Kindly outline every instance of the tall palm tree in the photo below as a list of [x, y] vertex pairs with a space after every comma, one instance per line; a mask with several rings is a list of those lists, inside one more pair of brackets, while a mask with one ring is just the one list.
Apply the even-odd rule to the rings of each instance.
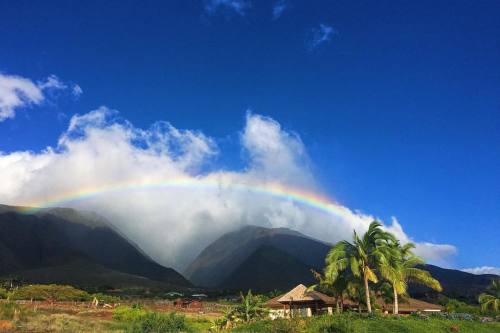
[[434, 279], [429, 272], [418, 268], [416, 266], [424, 263], [423, 259], [415, 255], [412, 251], [416, 246], [412, 243], [408, 243], [402, 246], [399, 241], [391, 241], [384, 249], [385, 255], [381, 257], [379, 265], [379, 270], [383, 278], [392, 284], [394, 302], [393, 313], [398, 315], [398, 296], [407, 294], [408, 287], [408, 283], [417, 283], [431, 288], [437, 291], [442, 291], [442, 288], [438, 280]]
[[489, 293], [484, 293], [480, 294], [479, 298], [479, 302], [481, 305], [482, 310], [485, 311], [491, 308], [494, 312], [498, 312], [500, 309], [500, 279], [492, 280], [492, 284], [489, 289]]
[[325, 276], [331, 281], [336, 281], [344, 270], [349, 268], [355, 277], [362, 279], [364, 287], [365, 296], [367, 309], [370, 314], [372, 310], [370, 298], [369, 282], [377, 283], [378, 281], [375, 271], [380, 262], [387, 251], [383, 250], [390, 240], [395, 241], [394, 237], [389, 233], [382, 230], [381, 225], [378, 221], [373, 221], [370, 225], [366, 233], [360, 238], [354, 230], [353, 243], [346, 241], [341, 241], [334, 245], [327, 255], [326, 260]]

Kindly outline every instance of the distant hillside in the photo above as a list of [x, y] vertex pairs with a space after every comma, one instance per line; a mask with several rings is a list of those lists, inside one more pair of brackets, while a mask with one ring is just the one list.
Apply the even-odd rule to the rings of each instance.
[[[156, 281], [165, 284], [179, 286], [190, 286], [189, 282], [173, 269], [161, 266], [148, 257], [136, 246], [119, 234], [109, 222], [94, 213], [77, 211], [72, 209], [44, 209], [31, 214], [25, 214], [17, 208], [1, 205], [0, 210], [0, 276], [14, 275], [28, 278], [34, 282], [66, 279], [68, 283], [72, 282], [70, 276], [74, 276], [78, 283], [99, 284], [113, 285], [113, 276], [118, 277], [121, 284], [128, 282], [141, 285], [144, 279]], [[60, 274], [69, 267], [79, 274]]]
[[294, 257], [272, 246], [263, 245], [254, 252], [226, 278], [219, 286], [225, 289], [236, 290], [268, 291], [271, 285], [281, 290], [288, 290], [296, 286], [300, 282], [310, 285], [315, 283], [309, 267]]
[[[200, 254], [187, 269], [186, 275], [196, 285], [226, 289], [244, 290], [249, 289], [263, 291], [276, 289], [285, 290], [300, 283], [309, 284], [314, 282], [309, 269], [323, 270], [324, 264], [324, 259], [330, 248], [330, 245], [288, 229], [271, 229], [253, 226], [247, 226], [239, 230], [225, 234], [207, 247]], [[494, 275], [476, 275], [456, 270], [446, 269], [431, 265], [425, 265], [425, 269], [429, 270], [432, 275], [440, 281], [444, 289], [443, 294], [450, 297], [473, 301], [477, 300], [477, 295], [489, 286]], [[412, 295], [422, 298], [428, 298], [436, 295], [429, 290], [418, 286], [411, 286], [410, 291]]]
[[[324, 265], [324, 259], [330, 247], [329, 245], [313, 239], [293, 230], [282, 228], [271, 229], [254, 226], [246, 226], [239, 230], [225, 234], [207, 247], [200, 254], [188, 267], [184, 274], [195, 284], [201, 286], [226, 288], [225, 283], [229, 283], [228, 278], [232, 273], [247, 269], [240, 266], [244, 263], [253, 264], [248, 269], [255, 271], [260, 270], [256, 265], [263, 266], [261, 271], [275, 272], [275, 265], [270, 261], [248, 261], [253, 254], [264, 246], [268, 252], [272, 248], [278, 251], [284, 256], [291, 256], [288, 261], [292, 260], [304, 266], [298, 271], [314, 269], [322, 269]], [[267, 283], [269, 289], [281, 289], [290, 282], [280, 279], [272, 282]], [[293, 277], [290, 283], [301, 282], [302, 274]], [[229, 284], [236, 285], [244, 285], [236, 281]], [[257, 279], [257, 274], [252, 274], [253, 278]]]
[[[453, 298], [469, 301], [476, 301], [479, 294], [484, 291], [491, 284], [491, 280], [495, 278], [499, 278], [499, 276], [488, 274], [477, 275], [453, 269], [447, 269], [432, 265], [426, 265], [420, 268], [428, 270], [434, 278], [440, 281], [443, 288], [443, 294]], [[415, 285], [411, 287], [410, 291], [414, 295], [421, 298], [427, 298], [428, 294], [432, 297], [435, 293], [424, 287]]]

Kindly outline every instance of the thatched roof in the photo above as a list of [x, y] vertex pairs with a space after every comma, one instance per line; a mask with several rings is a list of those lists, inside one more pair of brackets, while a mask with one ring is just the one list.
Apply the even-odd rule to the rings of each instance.
[[[429, 311], [443, 311], [444, 307], [439, 305], [430, 303], [412, 298], [409, 298], [404, 301], [399, 301], [399, 312], [408, 312]], [[392, 313], [393, 307], [393, 303], [384, 303], [381, 299], [377, 299], [377, 304], [384, 309]]]
[[323, 302], [327, 304], [335, 304], [335, 298], [331, 297], [316, 291], [307, 291], [307, 287], [302, 284], [300, 284], [285, 294], [279, 297], [276, 301], [282, 304], [287, 304], [297, 302], [307, 302], [316, 301]]
[[265, 303], [265, 306], [272, 309], [281, 309], [283, 308], [283, 304], [278, 302], [278, 299], [282, 297], [284, 295], [280, 295], [278, 296], [273, 298], [269, 300]]

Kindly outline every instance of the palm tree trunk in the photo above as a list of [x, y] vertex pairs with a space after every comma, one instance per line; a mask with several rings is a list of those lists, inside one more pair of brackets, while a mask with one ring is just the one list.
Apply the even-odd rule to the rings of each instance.
[[371, 304], [369, 288], [368, 283], [368, 278], [365, 272], [364, 277], [364, 279], [365, 293], [367, 309], [368, 313], [370, 313], [372, 312], [371, 308]]
[[397, 315], [399, 311], [398, 304], [398, 293], [397, 293], [395, 285], [393, 284], [394, 303], [393, 314], [395, 314]]

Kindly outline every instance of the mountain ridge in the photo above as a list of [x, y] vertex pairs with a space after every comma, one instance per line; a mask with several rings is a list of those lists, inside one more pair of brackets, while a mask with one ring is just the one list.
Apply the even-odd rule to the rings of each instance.
[[[18, 207], [2, 205], [0, 209], [0, 276], [5, 276], [44, 269], [47, 274], [52, 271], [56, 274], [54, 267], [64, 267], [74, 262], [86, 262], [102, 270], [109, 270], [109, 273], [118, 272], [132, 276], [139, 276], [166, 284], [187, 287], [191, 286], [190, 282], [173, 269], [161, 266], [144, 253], [137, 245], [122, 236], [111, 223], [94, 213], [83, 212], [67, 208], [46, 209], [27, 211]], [[36, 276], [32, 274], [32, 280], [36, 281]], [[87, 274], [82, 270], [81, 274]]]
[[[320, 241], [289, 229], [274, 229], [252, 226], [248, 226], [225, 234], [206, 247], [200, 254], [188, 267], [186, 275], [194, 283], [201, 286], [224, 289], [269, 291], [274, 289], [286, 290], [300, 283], [314, 283], [310, 270], [323, 271], [325, 256], [331, 248], [331, 244]], [[442, 268], [434, 265], [424, 265], [420, 267], [427, 270], [440, 281], [444, 289], [443, 294], [450, 297], [476, 302], [478, 293], [484, 292], [496, 275], [476, 275], [458, 270]], [[429, 289], [421, 286], [411, 285], [410, 293], [424, 299], [437, 295]], [[296, 273], [288, 274], [290, 270]]]

